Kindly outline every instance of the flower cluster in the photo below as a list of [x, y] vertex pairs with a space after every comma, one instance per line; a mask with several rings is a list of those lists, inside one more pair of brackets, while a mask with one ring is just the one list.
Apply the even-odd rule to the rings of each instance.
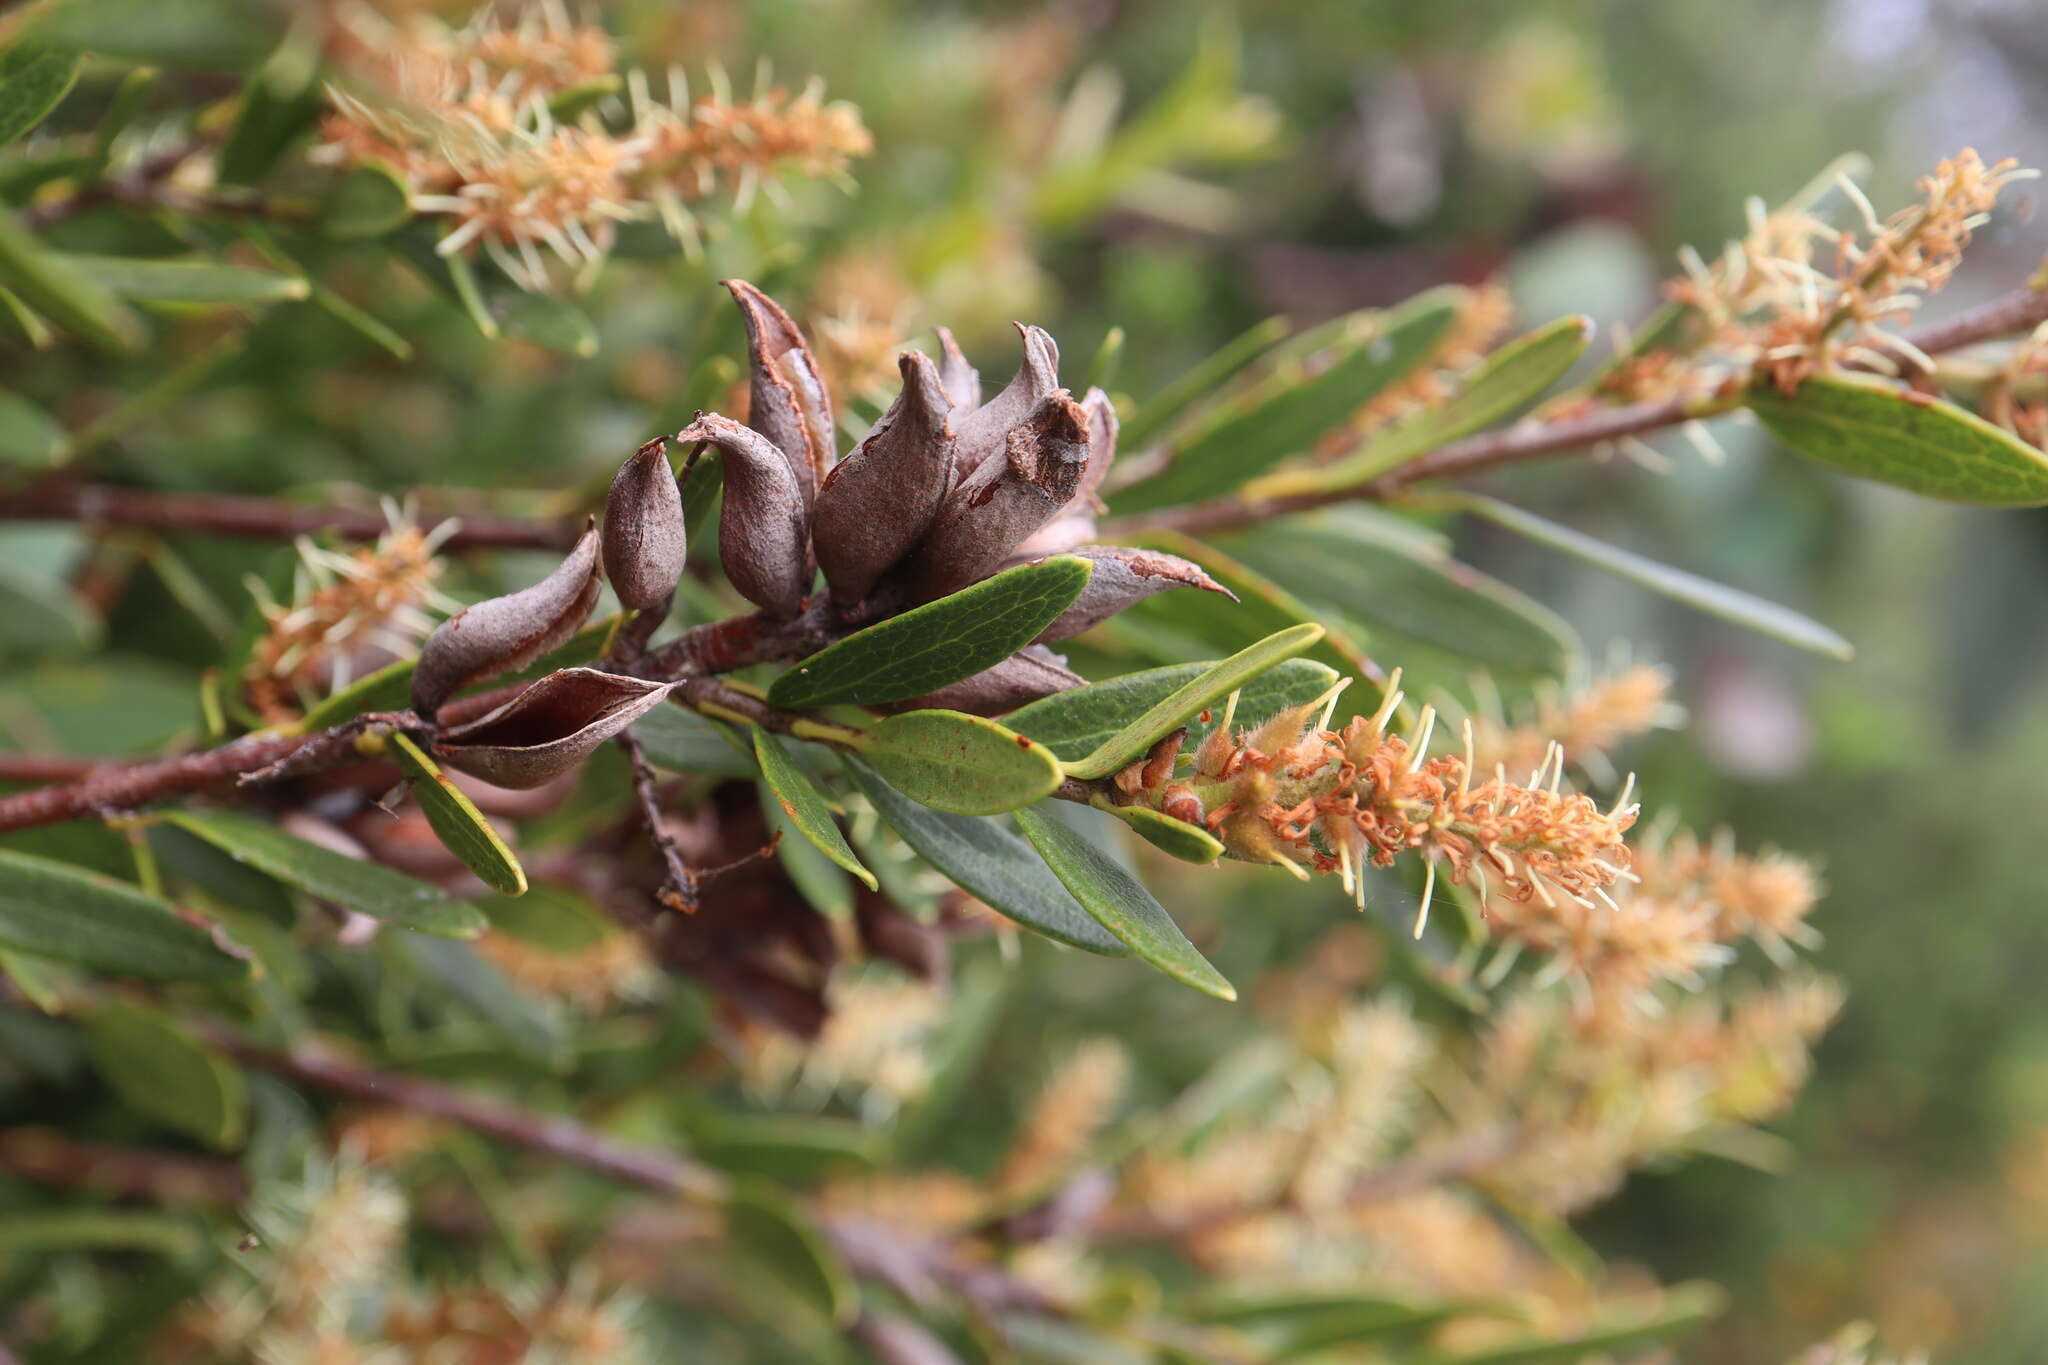
[[1638, 663], [1565, 687], [1546, 681], [1538, 686], [1526, 712], [1512, 717], [1495, 696], [1472, 713], [1475, 764], [1481, 771], [1499, 766], [1512, 773], [1532, 770], [1541, 765], [1553, 742], [1562, 749], [1566, 762], [1607, 782], [1617, 777], [1610, 760], [1621, 744], [1651, 730], [1675, 726], [1684, 719], [1684, 710], [1670, 698], [1671, 676], [1666, 668]]
[[1919, 201], [1883, 218], [1846, 174], [1832, 180], [1861, 216], [1857, 228], [1838, 228], [1813, 211], [1810, 195], [1775, 211], [1754, 198], [1746, 205], [1747, 231], [1710, 262], [1690, 247], [1680, 253], [1684, 272], [1666, 285], [1666, 294], [1682, 311], [1667, 334], [1647, 338], [1602, 378], [1597, 391], [1609, 399], [1642, 400], [1707, 393], [1732, 379], [1761, 378], [1790, 395], [1812, 374], [1846, 365], [1897, 375], [1903, 361], [1924, 369], [1932, 364], [1893, 329], [1928, 295], [1942, 288], [2007, 186], [2037, 174], [2008, 159], [1987, 164], [1975, 150], [1964, 149], [1918, 182]]
[[558, 4], [530, 9], [515, 28], [486, 15], [457, 30], [418, 15], [397, 25], [364, 11], [355, 15], [336, 43], [347, 80], [334, 87], [320, 155], [334, 164], [383, 163], [405, 179], [415, 209], [446, 220], [443, 255], [480, 247], [519, 285], [540, 289], [552, 279], [544, 248], [574, 271], [600, 262], [620, 222], [656, 214], [681, 240], [695, 241], [696, 222], [686, 205], [725, 188], [742, 212], [758, 188], [775, 186], [774, 177], [839, 178], [872, 141], [852, 106], [826, 100], [815, 83], [794, 94], [774, 85], [764, 70], [752, 98], [737, 99], [722, 71], [713, 70], [706, 92], [694, 98], [680, 70], [669, 73], [665, 98], [655, 97], [643, 72], [625, 73], [628, 98], [609, 121], [602, 115], [620, 78], [612, 45], [602, 31], [573, 23]]
[[[1375, 715], [1355, 718], [1339, 733], [1318, 722], [1335, 702], [1335, 695], [1278, 714], [1252, 730], [1233, 729], [1229, 714], [1194, 751], [1191, 774], [1178, 781], [1172, 754], [1158, 755], [1118, 775], [1123, 796], [1215, 831], [1233, 857], [1280, 865], [1299, 874], [1336, 872], [1363, 904], [1365, 867], [1391, 867], [1399, 855], [1414, 850], [1424, 858], [1431, 891], [1441, 862], [1454, 883], [1476, 882], [1481, 894], [1553, 907], [1561, 900], [1590, 909], [1613, 904], [1607, 889], [1629, 876], [1629, 852], [1623, 838], [1637, 814], [1626, 793], [1605, 812], [1589, 797], [1562, 789], [1563, 756], [1554, 743], [1526, 784], [1511, 782], [1503, 769], [1481, 774], [1470, 756], [1427, 756], [1436, 710], [1425, 707], [1412, 735], [1404, 738], [1387, 728], [1404, 700], [1396, 672]], [[1421, 914], [1427, 916], [1430, 891], [1426, 889]]]
[[343, 553], [300, 539], [290, 602], [278, 603], [259, 579], [249, 583], [267, 627], [244, 667], [243, 681], [249, 705], [268, 724], [295, 720], [309, 699], [346, 686], [353, 677], [380, 663], [411, 654], [435, 622], [429, 611], [447, 612], [459, 606], [435, 588], [442, 569], [435, 552], [458, 527], [452, 520], [424, 530], [396, 507], [386, 507], [390, 529], [374, 545]]

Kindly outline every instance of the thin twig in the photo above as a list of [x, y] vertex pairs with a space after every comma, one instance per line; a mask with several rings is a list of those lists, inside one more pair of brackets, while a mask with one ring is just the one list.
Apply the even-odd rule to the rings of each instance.
[[[73, 522], [102, 527], [134, 527], [266, 540], [287, 540], [328, 531], [350, 540], [373, 541], [390, 529], [384, 513], [373, 509], [298, 504], [279, 499], [236, 495], [171, 493], [104, 485], [51, 482], [0, 492], [0, 520]], [[459, 523], [444, 545], [451, 550], [502, 548], [566, 549], [581, 531], [581, 519], [533, 519], [462, 513], [441, 509], [422, 516], [424, 522], [453, 518]]]

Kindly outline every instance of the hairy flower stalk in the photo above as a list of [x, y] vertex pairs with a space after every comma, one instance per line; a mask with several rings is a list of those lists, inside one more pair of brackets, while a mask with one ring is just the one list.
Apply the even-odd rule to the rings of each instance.
[[1228, 717], [1196, 750], [1188, 777], [1175, 781], [1172, 757], [1157, 755], [1118, 774], [1117, 785], [1128, 803], [1143, 804], [1216, 832], [1233, 858], [1279, 865], [1305, 878], [1310, 871], [1339, 874], [1362, 906], [1365, 866], [1390, 867], [1404, 851], [1422, 854], [1428, 878], [1416, 929], [1422, 931], [1440, 864], [1454, 883], [1472, 882], [1514, 903], [1613, 905], [1608, 888], [1631, 877], [1625, 835], [1638, 813], [1627, 792], [1604, 812], [1587, 796], [1562, 790], [1563, 756], [1554, 746], [1526, 785], [1511, 782], [1502, 768], [1475, 781], [1474, 764], [1464, 756], [1427, 754], [1436, 714], [1426, 707], [1414, 734], [1405, 738], [1387, 729], [1403, 698], [1396, 672], [1379, 711], [1334, 732], [1314, 720], [1334, 705], [1335, 694], [1276, 715], [1253, 731], [1233, 731]]

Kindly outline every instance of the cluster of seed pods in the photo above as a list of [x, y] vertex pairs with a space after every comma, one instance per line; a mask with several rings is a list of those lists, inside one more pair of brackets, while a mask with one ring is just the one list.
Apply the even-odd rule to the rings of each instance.
[[[821, 573], [826, 610], [835, 622], [870, 622], [956, 591], [1011, 565], [1058, 553], [1087, 558], [1092, 574], [1081, 595], [1028, 646], [994, 668], [890, 709], [934, 705], [994, 715], [1084, 681], [1045, 646], [1080, 633], [1155, 592], [1182, 586], [1224, 591], [1189, 561], [1144, 549], [1095, 545], [1097, 494], [1115, 452], [1118, 419], [1106, 394], [1095, 388], [1078, 401], [1058, 383], [1058, 347], [1043, 329], [1021, 325], [1024, 359], [1011, 383], [985, 402], [979, 377], [946, 330], [939, 329], [940, 361], [912, 351], [900, 356], [903, 390], [863, 439], [840, 460], [832, 402], [806, 340], [786, 311], [750, 283], [729, 281], [749, 329], [749, 420], [701, 412], [676, 440], [721, 452], [724, 489], [718, 545], [726, 579], [767, 618], [787, 621], [814, 607]], [[427, 640], [413, 678], [413, 710], [430, 726], [443, 702], [464, 688], [528, 666], [575, 635], [596, 606], [602, 576], [645, 634], [664, 618], [685, 565], [687, 536], [679, 487], [662, 440], [643, 445], [619, 470], [608, 496], [602, 532], [593, 522], [553, 574], [527, 589], [476, 604], [443, 623]], [[508, 788], [532, 788], [558, 777], [663, 701], [675, 683], [572, 667], [549, 674], [489, 715], [434, 732], [434, 750], [448, 765]]]

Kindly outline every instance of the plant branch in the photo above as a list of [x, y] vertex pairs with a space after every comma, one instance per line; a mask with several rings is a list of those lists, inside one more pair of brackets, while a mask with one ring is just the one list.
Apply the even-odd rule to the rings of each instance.
[[243, 1064], [327, 1093], [444, 1119], [519, 1147], [539, 1152], [644, 1188], [705, 1201], [721, 1198], [728, 1187], [725, 1176], [678, 1153], [621, 1143], [571, 1118], [543, 1114], [426, 1079], [367, 1067], [319, 1044], [298, 1043], [285, 1050], [271, 1050], [218, 1027], [206, 1029], [208, 1041]]
[[[1234, 496], [1107, 521], [1100, 529], [1107, 540], [1154, 531], [1209, 532], [1238, 528], [1286, 514], [1354, 500], [1386, 500], [1417, 482], [1475, 474], [1496, 466], [1559, 455], [1714, 415], [1733, 407], [1740, 385], [1728, 383], [1708, 396], [1680, 397], [1576, 413], [1548, 422], [1525, 422], [1445, 443], [1386, 473], [1356, 484], [1275, 498], [1250, 500]], [[2048, 290], [2023, 287], [1908, 335], [1908, 342], [1921, 353], [1931, 356], [2027, 330], [2048, 321]], [[1917, 367], [1900, 351], [1899, 362], [1917, 373]]]
[[[102, 527], [133, 527], [268, 540], [290, 540], [300, 535], [333, 532], [349, 540], [374, 541], [390, 527], [383, 513], [374, 509], [308, 506], [279, 499], [233, 495], [172, 493], [104, 485], [49, 482], [0, 492], [0, 520], [73, 522]], [[532, 519], [439, 511], [422, 519], [428, 521], [454, 517], [459, 525], [446, 542], [447, 549], [513, 548], [566, 549], [581, 529], [580, 519]]]

